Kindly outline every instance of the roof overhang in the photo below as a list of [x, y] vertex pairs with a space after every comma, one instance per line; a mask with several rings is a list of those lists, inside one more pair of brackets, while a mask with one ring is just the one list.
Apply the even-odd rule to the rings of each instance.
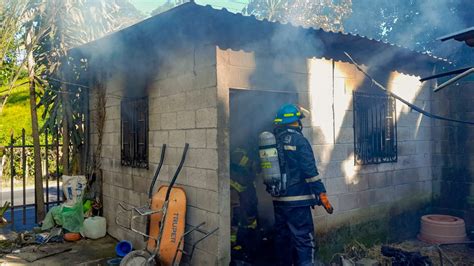
[[117, 32], [113, 33], [94, 41], [69, 50], [86, 58], [95, 58], [95, 62], [102, 64], [117, 65], [109, 62], [109, 58], [117, 59], [126, 57], [127, 65], [140, 55], [145, 54], [148, 60], [154, 58], [152, 54], [175, 49], [177, 45], [187, 45], [191, 42], [213, 44], [223, 49], [255, 51], [261, 46], [263, 53], [281, 53], [280, 50], [305, 57], [330, 58], [336, 61], [349, 62], [344, 52], [348, 53], [364, 65], [380, 66], [389, 65], [399, 72], [422, 76], [431, 73], [433, 65], [443, 64], [450, 65], [447, 60], [374, 39], [348, 33], [325, 31], [321, 29], [307, 28], [265, 20], [259, 20], [252, 16], [245, 16], [231, 13], [224, 9], [218, 10], [208, 6], [202, 6], [192, 3], [186, 3]]
[[474, 27], [470, 27], [457, 32], [440, 37], [436, 40], [446, 41], [447, 40], [454, 39], [461, 42], [465, 42], [468, 46], [474, 47]]

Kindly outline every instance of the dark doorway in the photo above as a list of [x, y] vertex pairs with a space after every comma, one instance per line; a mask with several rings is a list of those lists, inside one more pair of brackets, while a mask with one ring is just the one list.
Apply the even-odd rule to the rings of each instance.
[[[258, 202], [257, 207], [257, 226], [255, 230], [248, 230], [245, 234], [237, 233], [238, 242], [242, 242], [242, 238], [248, 239], [257, 246], [257, 251], [250, 258], [253, 265], [272, 265], [271, 254], [273, 253], [271, 241], [272, 237], [272, 229], [274, 221], [273, 214], [273, 207], [271, 198], [265, 190], [262, 178], [258, 174], [258, 136], [262, 131], [273, 131], [273, 120], [279, 107], [288, 103], [297, 103], [298, 95], [294, 93], [283, 92], [231, 89], [230, 92], [230, 143], [231, 163], [232, 165], [233, 152], [240, 149], [245, 150], [249, 158], [256, 166], [248, 178], [254, 181], [256, 198]], [[235, 188], [231, 188], [232, 218], [233, 234], [235, 234], [236, 222], [235, 217], [239, 215], [235, 210], [235, 204], [240, 204], [238, 208], [243, 208], [245, 204], [241, 202], [253, 196], [243, 193], [236, 193]], [[233, 249], [232, 257], [233, 261], [242, 259], [241, 254]], [[231, 166], [231, 184], [235, 180], [234, 173]], [[239, 226], [239, 231], [245, 231]], [[245, 255], [243, 259], [249, 259]], [[243, 241], [244, 246], [247, 242]]]

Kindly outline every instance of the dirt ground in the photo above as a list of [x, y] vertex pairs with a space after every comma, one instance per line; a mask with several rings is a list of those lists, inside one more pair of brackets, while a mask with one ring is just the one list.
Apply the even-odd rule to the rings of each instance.
[[[107, 265], [107, 260], [116, 257], [115, 250], [115, 246], [118, 241], [109, 236], [96, 240], [82, 240], [72, 243], [67, 242], [61, 243], [55, 243], [47, 244], [40, 248], [44, 253], [53, 250], [68, 249], [67, 251], [47, 257], [39, 259], [33, 262], [29, 262], [26, 260], [19, 258], [20, 254], [8, 254], [3, 256], [0, 260], [0, 265], [79, 265]], [[23, 257], [32, 251], [37, 246], [33, 245], [22, 248], [20, 253], [24, 252]]]

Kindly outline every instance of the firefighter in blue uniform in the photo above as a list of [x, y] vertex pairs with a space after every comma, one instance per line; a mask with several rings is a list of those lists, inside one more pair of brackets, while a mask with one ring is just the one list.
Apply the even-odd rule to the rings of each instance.
[[311, 145], [302, 133], [302, 126], [301, 119], [305, 117], [299, 107], [292, 104], [288, 104], [281, 107], [278, 111], [274, 123], [274, 133], [277, 144], [284, 155], [279, 155], [285, 162], [282, 171], [286, 172], [287, 183], [285, 193], [273, 198], [275, 217], [275, 235], [276, 254], [279, 265], [313, 265], [315, 249], [314, 228], [311, 210], [315, 205], [322, 205], [328, 213], [332, 213], [333, 209], [327, 198], [325, 187], [320, 179]]

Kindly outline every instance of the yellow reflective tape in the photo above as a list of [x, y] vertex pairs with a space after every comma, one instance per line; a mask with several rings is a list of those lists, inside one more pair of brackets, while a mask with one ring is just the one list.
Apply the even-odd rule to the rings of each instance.
[[284, 145], [284, 150], [295, 151], [296, 151], [296, 146], [288, 145]]
[[302, 196], [296, 196], [278, 197], [273, 197], [273, 201], [297, 201], [306, 200], [315, 199], [315, 195], [304, 195]]
[[272, 168], [272, 163], [270, 162], [261, 162], [261, 168], [264, 169], [268, 169]]
[[287, 117], [292, 117], [296, 114], [292, 113], [286, 113], [282, 116]]
[[283, 120], [279, 118], [277, 118], [273, 120], [275, 121], [273, 122], [282, 122]]
[[243, 247], [239, 245], [237, 246], [236, 246], [232, 249], [237, 250], [241, 250], [242, 248]]
[[301, 113], [299, 112], [296, 113], [297, 116], [301, 116]]
[[246, 190], [246, 186], [244, 186], [235, 181], [231, 179], [230, 182], [230, 186], [236, 190], [236, 191], [240, 193]]
[[321, 179], [315, 176], [316, 177], [307, 178], [305, 179], [306, 183], [310, 183], [320, 181]]
[[247, 164], [249, 160], [249, 158], [247, 156], [243, 155], [240, 162], [239, 163], [240, 166], [245, 167]]
[[253, 219], [253, 222], [247, 226], [247, 228], [254, 229], [258, 228], [257, 227], [257, 220], [255, 219]]
[[231, 234], [230, 240], [231, 238], [231, 243], [235, 243], [237, 241], [237, 237], [236, 234]]

